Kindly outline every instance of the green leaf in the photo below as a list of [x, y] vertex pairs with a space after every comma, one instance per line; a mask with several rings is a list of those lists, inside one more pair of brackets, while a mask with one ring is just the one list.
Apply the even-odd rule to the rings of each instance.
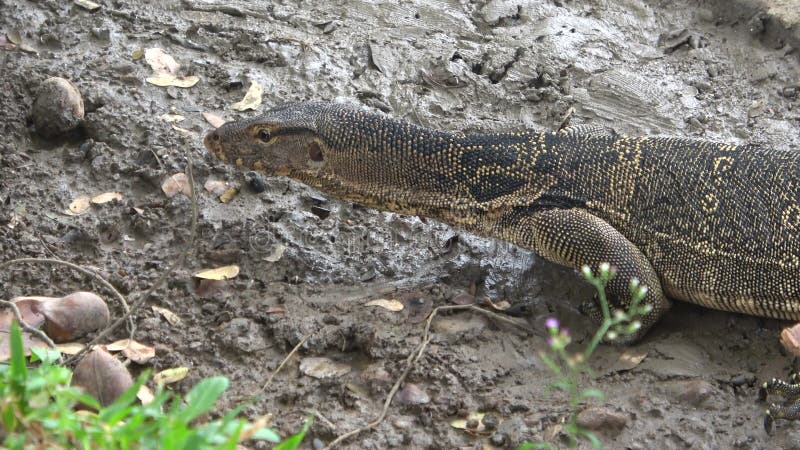
[[590, 432], [582, 430], [582, 434], [586, 439], [590, 441], [595, 450], [602, 450], [603, 448], [602, 442], [601, 442], [597, 436]]
[[306, 421], [301, 431], [289, 437], [282, 442], [275, 446], [273, 450], [293, 450], [297, 449], [304, 438], [307, 432], [311, 425], [313, 417], [309, 417]]
[[24, 384], [27, 374], [27, 369], [25, 359], [25, 352], [22, 339], [22, 335], [20, 327], [15, 319], [11, 325], [9, 333], [9, 343], [11, 355], [10, 365], [11, 371], [12, 388], [16, 391], [17, 395], [23, 396], [24, 392]]
[[186, 405], [179, 415], [179, 420], [183, 420], [187, 423], [212, 409], [218, 399], [228, 387], [229, 383], [228, 379], [221, 376], [204, 379], [199, 383], [185, 396]]
[[603, 392], [597, 389], [589, 388], [591, 389], [584, 389], [581, 393], [581, 397], [584, 398], [594, 398], [599, 400], [603, 400], [605, 396]]
[[263, 440], [271, 442], [276, 443], [280, 442], [280, 436], [273, 430], [269, 428], [265, 427], [266, 428], [262, 428], [252, 435], [252, 439], [259, 440]]
[[34, 347], [30, 349], [31, 353], [30, 361], [33, 362], [40, 361], [44, 364], [53, 364], [59, 359], [60, 355], [60, 351], [47, 347]]

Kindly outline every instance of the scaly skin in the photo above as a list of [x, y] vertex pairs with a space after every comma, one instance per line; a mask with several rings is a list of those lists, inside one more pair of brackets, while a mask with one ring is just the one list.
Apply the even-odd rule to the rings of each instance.
[[[378, 209], [427, 216], [487, 236], [496, 237], [533, 250], [549, 260], [576, 268], [606, 261], [617, 267], [622, 297], [628, 297], [629, 272], [636, 272], [643, 284], [648, 284], [655, 317], [667, 307], [659, 286], [667, 296], [723, 310], [784, 319], [800, 319], [800, 153], [662, 137], [628, 138], [566, 131], [541, 133], [469, 134], [431, 130], [344, 105], [312, 102], [286, 105], [251, 119], [226, 124], [206, 136], [206, 147], [221, 160], [271, 175], [288, 176], [329, 194]], [[258, 137], [261, 130], [269, 134], [267, 142]]]
[[643, 326], [626, 341], [637, 341], [670, 306], [669, 297], [723, 310], [783, 319], [800, 319], [800, 152], [660, 137], [622, 137], [571, 129], [553, 132], [470, 134], [432, 130], [341, 104], [311, 102], [285, 105], [256, 117], [224, 125], [207, 135], [204, 142], [209, 151], [223, 161], [271, 175], [288, 176], [338, 198], [354, 201], [376, 209], [427, 216], [484, 235], [502, 239], [533, 250], [547, 260], [575, 268], [609, 262], [618, 272], [608, 287], [608, 295], [616, 307], [625, 307], [629, 301], [629, 280], [636, 278], [650, 289], [643, 301], [653, 309], [641, 319]]

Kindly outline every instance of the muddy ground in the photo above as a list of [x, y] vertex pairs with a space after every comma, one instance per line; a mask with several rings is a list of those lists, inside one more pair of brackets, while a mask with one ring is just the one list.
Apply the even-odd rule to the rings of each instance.
[[[57, 257], [94, 268], [134, 300], [185, 250], [190, 235], [191, 202], [182, 195], [166, 198], [161, 181], [192, 163], [199, 188], [208, 180], [230, 181], [242, 191], [227, 205], [200, 188], [198, 237], [185, 266], [171, 276], [137, 315], [137, 340], [156, 346], [153, 369], [190, 366], [190, 377], [172, 388], [182, 392], [203, 377], [222, 374], [233, 380], [222, 407], [229, 408], [258, 391], [288, 352], [306, 335], [310, 336], [257, 401], [244, 410], [249, 417], [274, 413], [273, 425], [284, 434], [298, 429], [308, 414], [319, 414], [309, 435], [320, 445], [375, 418], [391, 385], [420, 341], [426, 312], [466, 291], [527, 306], [526, 330], [471, 312], [444, 314], [434, 321], [432, 343], [408, 377], [404, 398], [395, 400], [383, 424], [346, 442], [349, 448], [449, 448], [488, 445], [510, 448], [528, 439], [546, 439], [563, 446], [558, 429], [567, 412], [566, 398], [548, 389], [551, 379], [538, 354], [545, 349], [543, 319], [558, 316], [580, 346], [594, 330], [577, 309], [593, 292], [574, 272], [543, 262], [525, 250], [461, 232], [430, 220], [378, 212], [330, 199], [286, 179], [253, 179], [208, 157], [200, 139], [209, 126], [200, 113], [213, 111], [229, 120], [248, 115], [231, 110], [254, 79], [264, 86], [264, 108], [290, 100], [323, 99], [356, 102], [423, 125], [448, 129], [499, 130], [556, 128], [571, 107], [574, 123], [603, 124], [621, 133], [675, 135], [796, 149], [800, 143], [800, 63], [796, 1], [772, 2], [774, 8], [749, 1], [525, 1], [405, 0], [391, 5], [368, 1], [292, 2], [190, 0], [129, 2], [105, 0], [95, 13], [64, 1], [0, 0], [0, 32], [18, 31], [28, 51], [0, 49], [0, 249], [1, 257]], [[783, 323], [678, 304], [641, 344], [628, 349], [602, 347], [586, 385], [606, 392], [606, 400], [594, 403], [624, 420], [622, 429], [605, 426], [601, 436], [606, 448], [800, 449], [800, 424], [781, 422], [771, 436], [762, 429], [763, 406], [755, 400], [759, 380], [785, 375], [793, 363], [777, 342]], [[31, 130], [29, 113], [41, 82], [52, 75], [68, 78], [78, 86], [87, 104], [83, 131], [64, 139], [42, 140]], [[0, 274], [0, 298], [103, 288], [65, 269], [33, 265]], [[145, 82], [151, 67], [132, 56], [138, 48], [161, 47], [201, 82], [188, 89], [156, 87]], [[326, 357], [349, 366], [351, 372], [322, 380], [302, 374], [299, 362], [307, 357]], [[78, 217], [62, 214], [73, 198], [111, 191], [123, 192], [124, 201], [95, 207]], [[474, 437], [450, 426], [450, 421], [476, 410], [492, 414], [496, 429]], [[224, 285], [200, 285], [190, 274], [223, 264], [239, 264], [242, 273]], [[398, 313], [364, 305], [375, 298], [400, 299], [408, 306]], [[182, 325], [171, 326], [148, 306], [166, 307], [182, 317]], [[178, 131], [159, 117], [171, 111], [185, 116]], [[622, 351], [645, 359], [628, 365], [617, 361]]]

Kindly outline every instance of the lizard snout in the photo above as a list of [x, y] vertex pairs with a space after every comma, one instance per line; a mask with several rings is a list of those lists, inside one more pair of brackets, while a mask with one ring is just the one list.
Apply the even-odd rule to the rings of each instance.
[[207, 133], [204, 139], [204, 144], [207, 150], [216, 157], [224, 161], [227, 161], [222, 150], [221, 141], [221, 137], [218, 128]]

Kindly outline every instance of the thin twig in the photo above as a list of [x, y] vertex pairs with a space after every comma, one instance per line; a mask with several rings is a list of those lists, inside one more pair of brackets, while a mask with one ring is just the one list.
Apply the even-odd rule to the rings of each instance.
[[[56, 344], [41, 330], [32, 327], [24, 320], [18, 307], [14, 302], [6, 300], [0, 300], [0, 304], [9, 307], [12, 311], [21, 328], [25, 331], [34, 335], [48, 345], [52, 349], [57, 350]], [[59, 352], [59, 363], [64, 362]]]
[[310, 337], [313, 333], [313, 332], [305, 335], [301, 340], [287, 355], [281, 362], [277, 368], [273, 371], [269, 378], [259, 392], [259, 393], [263, 393], [270, 385], [277, 374], [288, 361], [302, 346]]
[[322, 449], [329, 450], [345, 440], [362, 432], [376, 427], [383, 421], [387, 414], [391, 403], [394, 397], [399, 390], [400, 386], [404, 381], [417, 362], [423, 355], [431, 339], [430, 334], [430, 328], [433, 320], [439, 311], [469, 309], [483, 311], [482, 309], [471, 305], [450, 305], [435, 307], [428, 317], [421, 342], [416, 350], [410, 354], [406, 361], [406, 365], [403, 372], [392, 387], [386, 398], [381, 412], [377, 418], [366, 425], [346, 433], [340, 435], [329, 444]]

